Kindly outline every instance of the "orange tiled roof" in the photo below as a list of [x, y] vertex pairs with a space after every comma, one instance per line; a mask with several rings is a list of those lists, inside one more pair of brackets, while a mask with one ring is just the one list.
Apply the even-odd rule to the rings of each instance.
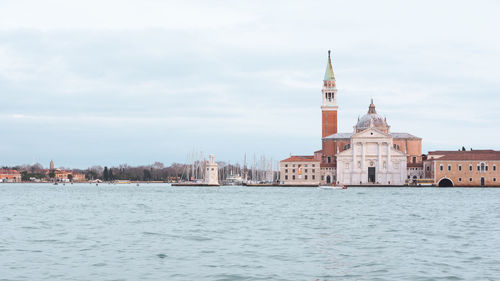
[[280, 161], [282, 162], [319, 162], [319, 161], [314, 159], [314, 156], [290, 156], [290, 157], [283, 160]]
[[0, 174], [18, 174], [20, 173], [16, 170], [12, 169], [0, 169]]
[[430, 151], [427, 156], [442, 156], [435, 160], [500, 160], [500, 151], [490, 150], [472, 150], [468, 151]]

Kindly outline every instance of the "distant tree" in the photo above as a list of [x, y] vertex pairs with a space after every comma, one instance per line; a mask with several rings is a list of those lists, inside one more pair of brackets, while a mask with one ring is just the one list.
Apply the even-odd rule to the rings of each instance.
[[150, 170], [146, 169], [144, 169], [143, 172], [143, 180], [146, 181], [150, 180], [151, 178], [151, 174]]
[[68, 178], [71, 182], [73, 179], [73, 175], [72, 174], [68, 174]]
[[52, 179], [55, 178], [55, 170], [50, 170], [48, 175], [50, 176], [48, 177]]
[[103, 179], [104, 181], [108, 181], [109, 179], [109, 175], [107, 166], [104, 167], [103, 175]]
[[85, 172], [85, 174], [87, 179], [93, 180], [98, 178], [98, 174], [94, 170], [90, 170], [90, 169]]
[[110, 181], [114, 180], [114, 177], [112, 168], [109, 168], [108, 177]]
[[465, 147], [463, 145], [462, 147], [462, 151], [466, 151]]
[[157, 169], [162, 169], [164, 168], [164, 164], [160, 162], [155, 162], [152, 167], [152, 168]]
[[22, 173], [21, 171], [21, 180], [23, 181], [27, 181], [29, 180], [29, 176], [27, 171], [23, 171]]

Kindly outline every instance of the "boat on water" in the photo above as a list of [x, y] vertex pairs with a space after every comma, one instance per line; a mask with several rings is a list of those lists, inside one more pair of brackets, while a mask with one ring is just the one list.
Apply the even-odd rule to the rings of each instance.
[[234, 175], [232, 174], [225, 179], [227, 180], [224, 180], [222, 185], [229, 186], [238, 186], [243, 185], [244, 181], [242, 177], [239, 175]]
[[331, 185], [327, 186], [320, 186], [319, 189], [332, 189], [336, 190], [347, 189], [347, 186], [343, 185]]

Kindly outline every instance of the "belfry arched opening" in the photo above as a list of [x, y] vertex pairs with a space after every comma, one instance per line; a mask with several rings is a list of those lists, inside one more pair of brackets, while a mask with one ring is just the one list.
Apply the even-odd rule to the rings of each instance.
[[446, 178], [444, 178], [440, 180], [438, 186], [441, 187], [453, 187], [453, 184], [451, 180]]

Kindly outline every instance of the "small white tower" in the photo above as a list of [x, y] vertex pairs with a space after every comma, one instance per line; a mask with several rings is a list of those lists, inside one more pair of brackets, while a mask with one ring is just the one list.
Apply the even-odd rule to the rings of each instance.
[[215, 161], [215, 156], [211, 154], [208, 161], [206, 161], [205, 166], [206, 166], [205, 173], [204, 184], [209, 185], [214, 185], [218, 186], [219, 185], [218, 176], [218, 165]]

